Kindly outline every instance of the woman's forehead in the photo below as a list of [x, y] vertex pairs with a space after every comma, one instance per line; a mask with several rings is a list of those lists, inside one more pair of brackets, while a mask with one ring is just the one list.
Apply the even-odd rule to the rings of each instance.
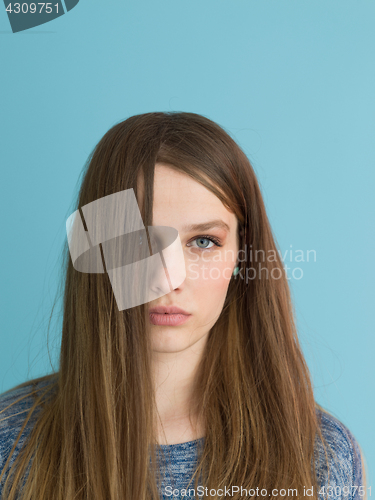
[[[218, 197], [210, 190], [187, 174], [171, 166], [162, 164], [155, 164], [153, 195], [153, 225], [170, 225], [174, 227], [179, 226], [181, 231], [183, 227], [209, 222], [214, 220], [223, 222], [222, 226], [227, 225], [235, 232], [237, 225], [237, 219], [234, 213], [226, 208]], [[143, 172], [140, 172], [138, 179], [138, 201], [141, 208], [144, 194], [144, 181]], [[220, 227], [220, 224], [215, 227]]]

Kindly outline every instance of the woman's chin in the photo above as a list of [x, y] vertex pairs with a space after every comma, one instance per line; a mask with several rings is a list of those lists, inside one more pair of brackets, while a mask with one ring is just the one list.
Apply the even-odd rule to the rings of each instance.
[[190, 329], [185, 331], [174, 329], [170, 329], [172, 331], [167, 331], [168, 329], [163, 329], [159, 327], [155, 327], [160, 331], [151, 331], [151, 345], [152, 351], [160, 353], [175, 353], [182, 352], [194, 346], [198, 342], [207, 336], [204, 335], [193, 337]]
[[186, 340], [181, 339], [159, 338], [163, 336], [158, 334], [158, 338], [153, 338], [151, 343], [152, 351], [160, 353], [176, 353], [181, 352], [191, 347], [191, 343]]

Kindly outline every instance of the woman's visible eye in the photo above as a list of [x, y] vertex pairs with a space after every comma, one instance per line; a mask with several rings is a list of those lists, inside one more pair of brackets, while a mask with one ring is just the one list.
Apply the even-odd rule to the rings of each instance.
[[[197, 241], [197, 246], [194, 247], [203, 250], [210, 249], [214, 246], [221, 247], [222, 245], [219, 239], [215, 237], [209, 236], [199, 236], [193, 240], [191, 241], [193, 242]], [[208, 247], [207, 244], [209, 242], [213, 243], [213, 246]], [[187, 245], [190, 246], [190, 244]]]

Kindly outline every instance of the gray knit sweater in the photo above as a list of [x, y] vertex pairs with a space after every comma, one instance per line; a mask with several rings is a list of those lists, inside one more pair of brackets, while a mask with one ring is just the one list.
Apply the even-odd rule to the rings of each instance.
[[[316, 439], [314, 457], [320, 489], [319, 498], [327, 497], [331, 500], [359, 500], [364, 498], [363, 473], [359, 447], [357, 442], [347, 427], [334, 417], [326, 414], [317, 409], [323, 434], [333, 451], [330, 457], [330, 475], [328, 483], [324, 451], [320, 440]], [[159, 457], [168, 457], [161, 461], [161, 470], [162, 480], [160, 492], [164, 499], [202, 499], [207, 498], [207, 490], [202, 486], [194, 491], [194, 482], [186, 489], [195, 468], [201, 447], [204, 443], [204, 437], [198, 440], [172, 445], [159, 445], [158, 449]], [[24, 387], [9, 391], [0, 395], [0, 471], [2, 471], [29, 409], [33, 402], [33, 397], [29, 394], [32, 386], [28, 385]], [[27, 425], [12, 457], [11, 464], [27, 439], [38, 415], [38, 410]], [[217, 490], [219, 497], [230, 498], [235, 491], [241, 491], [241, 485], [227, 485], [227, 489]], [[254, 485], [254, 491], [242, 491], [241, 496], [245, 498], [249, 495], [255, 495], [260, 497], [271, 496], [271, 491], [261, 490]], [[22, 396], [27, 396], [22, 400], [3, 412], [6, 407]], [[48, 380], [38, 384], [38, 390], [47, 387]], [[308, 493], [298, 492], [298, 499], [304, 496], [308, 499]], [[296, 493], [291, 491], [288, 495], [297, 497]], [[2, 483], [0, 487], [0, 499], [2, 490]], [[311, 486], [306, 485], [306, 489]]]

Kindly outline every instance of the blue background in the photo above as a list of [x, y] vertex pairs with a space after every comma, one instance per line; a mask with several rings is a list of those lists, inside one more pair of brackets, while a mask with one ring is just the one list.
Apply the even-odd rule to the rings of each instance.
[[289, 267], [301, 267], [302, 279], [290, 279], [301, 342], [313, 379], [317, 401], [349, 427], [364, 450], [371, 486], [375, 461], [374, 402], [374, 272], [375, 62], [375, 2], [367, 0], [298, 0], [151, 0], [101, 2], [82, 0], [72, 11], [49, 23], [24, 32], [12, 34], [5, 9], [0, 9], [1, 124], [1, 316], [0, 387], [3, 391], [27, 379], [49, 373], [58, 353], [60, 320], [58, 304], [53, 313], [47, 350], [47, 326], [58, 283], [61, 247], [66, 237], [65, 226], [79, 182], [79, 174], [90, 151], [110, 126], [134, 114], [152, 111], [189, 111], [202, 114], [221, 124], [242, 146], [257, 173], [274, 233], [282, 250], [316, 250], [316, 262], [286, 262]]

